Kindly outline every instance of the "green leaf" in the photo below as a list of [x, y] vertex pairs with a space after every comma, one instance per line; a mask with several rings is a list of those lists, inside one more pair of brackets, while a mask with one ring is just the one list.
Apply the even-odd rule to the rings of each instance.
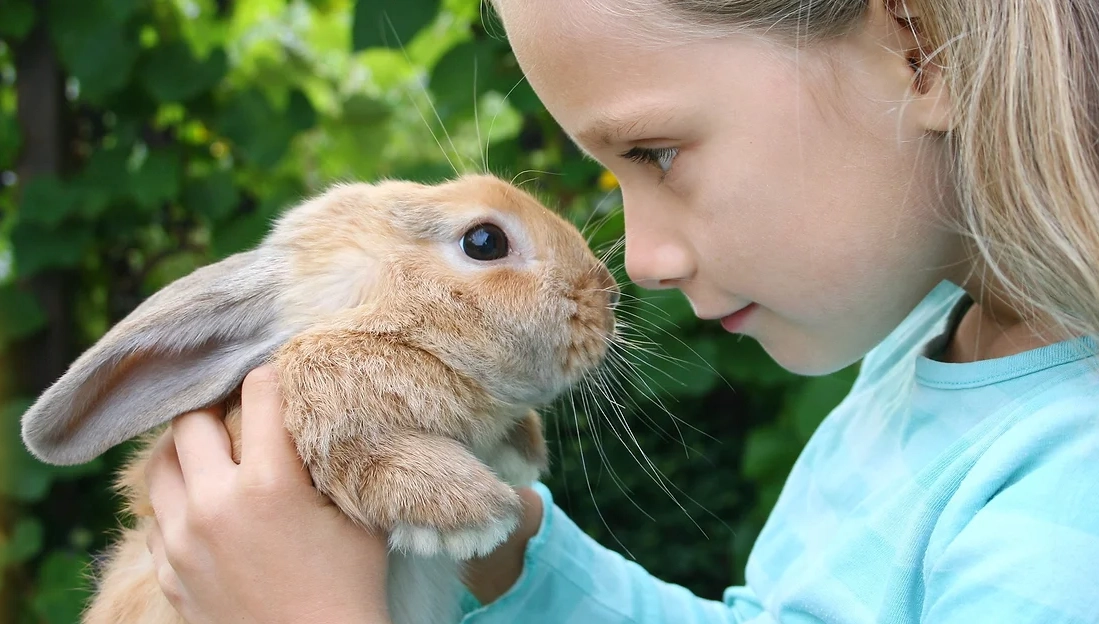
[[44, 312], [35, 297], [14, 284], [8, 284], [0, 287], [0, 346], [8, 344], [12, 341], [25, 337], [37, 331], [46, 325], [47, 320]]
[[270, 191], [252, 212], [224, 222], [211, 233], [211, 248], [216, 258], [223, 258], [233, 253], [254, 247], [270, 229], [275, 218], [289, 206], [301, 199], [304, 191], [293, 184], [281, 183]]
[[807, 441], [826, 416], [840, 403], [850, 390], [854, 380], [854, 366], [831, 375], [807, 378], [797, 389], [788, 395], [783, 410], [792, 423], [799, 439], [803, 443]]
[[442, 109], [441, 114], [445, 117], [471, 114], [474, 110], [477, 99], [491, 81], [494, 70], [494, 50], [490, 42], [473, 40], [462, 43], [450, 49], [438, 60], [431, 73], [429, 87], [438, 102], [437, 107]]
[[95, 150], [82, 171], [73, 178], [71, 186], [79, 195], [77, 201], [80, 213], [86, 220], [93, 220], [99, 217], [113, 200], [124, 197], [130, 184], [130, 172], [127, 164], [130, 152], [128, 148], [121, 145], [116, 145], [110, 148]]
[[615, 246], [619, 247], [619, 251], [607, 260], [609, 266], [614, 268], [616, 263], [620, 266], [624, 260], [620, 242], [624, 235], [624, 212], [621, 205], [621, 201], [612, 202], [601, 196], [583, 204], [573, 217], [573, 222], [589, 240], [590, 247], [597, 253], [603, 253]]
[[78, 195], [70, 189], [55, 174], [43, 174], [31, 178], [24, 186], [20, 210], [21, 218], [27, 222], [48, 226], [55, 226], [77, 211], [78, 205]]
[[294, 136], [294, 130], [287, 121], [285, 117], [277, 112], [263, 93], [255, 89], [236, 93], [225, 106], [216, 124], [218, 131], [236, 145], [246, 159], [256, 166], [262, 168], [272, 167], [281, 159]]
[[47, 5], [48, 25], [62, 63], [79, 82], [81, 99], [98, 101], [122, 88], [128, 83], [139, 53], [139, 47], [128, 21], [137, 8], [139, 0], [51, 0]]
[[[432, 69], [429, 88], [439, 101], [447, 116], [468, 115], [473, 112], [475, 98], [487, 92], [494, 91], [505, 97], [508, 104], [521, 113], [532, 113], [544, 110], [544, 107], [526, 80], [506, 43], [493, 39], [482, 39], [463, 42], [450, 49], [440, 58]], [[560, 164], [567, 166], [573, 161], [569, 160]]]
[[719, 340], [722, 354], [720, 366], [722, 371], [730, 380], [738, 385], [750, 385], [762, 389], [790, 384], [796, 377], [781, 367], [762, 347], [757, 340], [729, 334], [722, 336]]
[[88, 582], [91, 562], [89, 555], [58, 551], [53, 551], [45, 559], [39, 570], [38, 590], [32, 601], [33, 611], [48, 624], [71, 624], [80, 620], [81, 613], [89, 596]]
[[493, 142], [488, 147], [488, 170], [505, 179], [510, 179], [524, 170], [520, 165], [529, 150], [524, 150], [518, 139], [505, 140], [507, 141]]
[[[317, 156], [320, 173], [330, 179], [352, 178], [368, 180], [374, 178], [379, 172], [379, 167], [383, 162], [383, 148], [391, 136], [392, 130], [388, 124], [378, 123], [353, 123], [327, 128], [328, 139], [325, 147]], [[407, 177], [408, 172], [402, 170], [400, 177]], [[424, 165], [423, 161], [417, 161], [417, 167]], [[454, 171], [448, 167], [447, 170], [451, 175]]]
[[240, 196], [231, 172], [227, 171], [215, 171], [209, 175], [193, 180], [184, 187], [182, 195], [183, 206], [190, 212], [203, 215], [216, 222], [224, 219], [230, 215], [239, 202]]
[[152, 294], [168, 285], [172, 282], [193, 272], [205, 264], [207, 259], [203, 254], [189, 251], [183, 251], [163, 258], [154, 265], [148, 268], [143, 285], [143, 293]]
[[47, 269], [75, 267], [80, 263], [92, 242], [93, 232], [90, 227], [80, 224], [69, 224], [54, 228], [43, 228], [37, 225], [21, 221], [16, 224], [12, 234], [12, 240], [17, 276], [21, 277], [31, 275]]
[[124, 87], [128, 82], [139, 53], [138, 44], [132, 39], [124, 25], [117, 23], [105, 23], [97, 28], [91, 29], [81, 36], [73, 37], [67, 45], [61, 48], [62, 57], [72, 76], [80, 81], [81, 97], [93, 101], [99, 101]]
[[7, 538], [6, 542], [0, 543], [0, 566], [24, 562], [37, 554], [42, 549], [44, 530], [42, 524], [34, 517], [25, 517], [19, 519], [14, 525], [11, 535]]
[[10, 500], [24, 502], [35, 502], [43, 499], [48, 492], [52, 478], [51, 467], [38, 461], [29, 454], [22, 443], [20, 423], [21, 416], [32, 403], [28, 400], [19, 400], [4, 405], [0, 412], [0, 480], [0, 495]]
[[360, 93], [355, 93], [348, 97], [342, 104], [341, 122], [351, 125], [379, 125], [385, 123], [392, 115], [391, 106], [380, 100]]
[[512, 79], [498, 83], [497, 89], [501, 94], [506, 96], [506, 101], [519, 112], [526, 114], [545, 112], [545, 106], [531, 86], [529, 80], [519, 74]]
[[780, 496], [785, 483], [785, 478], [789, 470], [787, 468], [785, 472], [770, 479], [762, 482], [758, 486], [756, 504], [748, 518], [754, 520], [757, 524], [762, 525], [770, 514]]
[[317, 114], [306, 94], [300, 90], [296, 89], [290, 93], [285, 118], [288, 120], [291, 131], [297, 133], [312, 128], [317, 122]]
[[269, 230], [272, 224], [272, 216], [258, 211], [226, 221], [211, 233], [211, 247], [214, 254], [220, 258], [254, 247]]
[[669, 331], [680, 334], [696, 324], [697, 320], [688, 299], [679, 290], [649, 290], [637, 287], [628, 289], [634, 297], [627, 297], [620, 309], [624, 319], [644, 334], [655, 336]]
[[646, 346], [646, 351], [627, 358], [635, 363], [632, 376], [634, 383], [623, 382], [624, 387], [631, 388], [635, 394], [651, 397], [654, 390], [665, 396], [680, 397], [695, 397], [704, 395], [715, 387], [722, 380], [712, 367], [717, 355], [716, 345], [707, 341], [689, 341], [673, 336], [652, 336], [655, 344]]
[[508, 103], [517, 110], [525, 114], [544, 112], [545, 108], [523, 73], [512, 51], [505, 47], [498, 53], [501, 57], [489, 88], [496, 91], [505, 96]]
[[0, 109], [0, 169], [6, 169], [13, 166], [22, 148], [22, 135], [17, 116], [6, 112]]
[[421, 30], [433, 21], [438, 11], [439, 0], [359, 0], [355, 5], [352, 27], [352, 52], [374, 47], [394, 47], [407, 46], [412, 38]]
[[74, 41], [87, 38], [89, 33], [110, 24], [120, 25], [126, 23], [138, 8], [138, 3], [144, 0], [51, 0], [47, 5], [48, 18], [46, 22], [54, 39], [58, 42], [59, 47], [66, 48], [72, 45]]
[[212, 88], [221, 81], [228, 71], [228, 59], [223, 49], [218, 48], [213, 51], [203, 60], [199, 60], [185, 41], [177, 41], [168, 44], [155, 47], [143, 63], [139, 72], [141, 80], [148, 91], [158, 100], [164, 102], [185, 102]]
[[[101, 10], [105, 12], [113, 21], [120, 23], [124, 22], [134, 15], [140, 6], [145, 3], [145, 0], [99, 0], [93, 3], [101, 6]], [[85, 0], [75, 0], [78, 1], [87, 1]]]
[[17, 41], [22, 39], [29, 33], [35, 22], [36, 18], [34, 8], [30, 0], [5, 0], [0, 5], [0, 36]]
[[590, 189], [603, 171], [603, 167], [595, 161], [580, 158], [565, 159], [560, 168], [562, 176], [561, 181], [566, 187], [579, 190], [585, 190]]
[[138, 169], [131, 174], [129, 185], [133, 197], [138, 204], [153, 210], [163, 202], [173, 198], [179, 194], [182, 172], [181, 159], [178, 151], [167, 149], [151, 151]]
[[743, 476], [758, 481], [785, 477], [801, 448], [797, 441], [786, 431], [775, 426], [765, 426], [752, 429], [745, 441], [741, 469]]
[[734, 529], [730, 547], [733, 563], [729, 581], [734, 584], [743, 585], [746, 581], [744, 577], [747, 562], [759, 533], [761, 527], [743, 517]]
[[87, 463], [73, 466], [55, 466], [43, 463], [30, 454], [23, 445], [21, 431], [21, 417], [33, 402], [29, 399], [24, 398], [9, 402], [0, 409], [0, 497], [19, 502], [34, 503], [43, 500], [47, 495], [54, 480], [76, 478], [102, 470], [103, 461], [101, 457]]

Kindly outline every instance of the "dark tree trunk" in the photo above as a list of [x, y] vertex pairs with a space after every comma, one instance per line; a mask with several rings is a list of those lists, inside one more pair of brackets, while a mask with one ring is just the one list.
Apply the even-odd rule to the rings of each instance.
[[[14, 46], [18, 116], [22, 145], [16, 171], [20, 188], [40, 174], [61, 174], [66, 162], [65, 102], [63, 76], [45, 24], [46, 0], [35, 0], [36, 25], [26, 38]], [[0, 398], [35, 397], [61, 375], [69, 363], [73, 332], [71, 276], [64, 273], [41, 273], [24, 280], [20, 285], [35, 296], [49, 321], [46, 327], [34, 335], [9, 346], [4, 362], [10, 369], [0, 389]], [[22, 567], [9, 567], [0, 582], [0, 624], [13, 623], [19, 612], [16, 605], [25, 602], [27, 590], [34, 581]], [[0, 509], [0, 521], [8, 533], [12, 518], [7, 510]]]
[[[65, 165], [64, 84], [58, 61], [44, 23], [46, 2], [36, 1], [38, 17], [36, 27], [15, 50], [17, 77], [18, 119], [23, 141], [17, 171], [20, 187], [38, 175], [61, 173]], [[73, 327], [70, 276], [64, 273], [48, 272], [32, 276], [24, 286], [35, 295], [47, 316], [48, 324], [44, 330], [15, 346], [10, 363], [14, 366], [16, 391], [24, 395], [37, 395], [61, 375], [69, 363]]]

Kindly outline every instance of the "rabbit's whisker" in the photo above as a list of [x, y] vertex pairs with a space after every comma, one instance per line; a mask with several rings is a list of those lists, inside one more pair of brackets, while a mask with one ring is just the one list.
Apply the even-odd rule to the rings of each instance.
[[[611, 401], [605, 405], [611, 406], [617, 420], [640, 453], [644, 463], [631, 451], [631, 455], [642, 469], [653, 481], [680, 509], [705, 536], [705, 532], [694, 519], [670, 489], [674, 488], [696, 504], [699, 504], [677, 486], [657, 467], [643, 450], [628, 423], [625, 417], [625, 411], [620, 403]], [[630, 447], [618, 432], [613, 421], [607, 417], [605, 411], [601, 410], [600, 414], [626, 448], [630, 450]], [[601, 385], [600, 389], [607, 395], [606, 388]]]
[[[626, 369], [619, 368], [620, 374], [626, 377], [630, 377], [630, 371], [642, 378], [640, 373], [628, 360], [624, 359], [619, 360], [617, 352], [612, 354], [609, 360], [614, 366], [625, 365]], [[668, 483], [687, 498], [688, 500], [696, 505], [714, 519], [719, 521], [724, 526], [729, 527], [721, 518], [685, 492], [669, 480]], [[719, 442], [716, 438], [670, 413], [667, 409], [663, 409], [665, 413], [672, 418], [673, 422], [681, 423], [697, 433], [713, 440]], [[682, 437], [682, 431], [677, 428], [680, 433], [680, 442], [683, 446], [689, 457], [689, 451], [693, 450], [685, 442]], [[643, 413], [643, 410], [634, 403], [637, 413]], [[645, 397], [650, 400], [654, 400], [652, 395]], [[686, 513], [680, 504], [680, 508]], [[674, 496], [668, 495], [675, 500]], [[622, 355], [627, 355], [623, 352]]]
[[595, 204], [584, 224], [580, 228], [581, 233], [584, 235], [589, 245], [590, 245], [595, 234], [609, 219], [617, 215], [622, 211], [621, 205], [615, 209], [607, 211], [595, 224], [592, 224], [592, 219], [601, 212], [605, 203], [615, 196], [614, 191], [605, 193], [603, 197]]
[[[579, 414], [574, 401], [573, 406], [573, 416], [576, 427], [577, 442], [581, 460], [581, 465], [585, 478], [586, 485], [591, 499], [598, 515], [601, 521], [612, 537], [630, 557], [636, 559], [630, 550], [620, 541], [607, 521], [600, 508], [594, 494], [583, 448], [582, 430], [580, 426], [579, 418]], [[581, 401], [585, 408], [585, 420], [590, 421], [587, 408], [587, 392], [581, 392]]]
[[[638, 504], [630, 494], [630, 490], [623, 480], [619, 477], [604, 449], [598, 427], [600, 421], [593, 422], [589, 417], [588, 421], [592, 426], [593, 436], [604, 467], [608, 469], [612, 479], [623, 494], [640, 512], [651, 520], [656, 520]], [[589, 385], [584, 389], [586, 393], [594, 395], [591, 382], [598, 379], [598, 376], [593, 376], [587, 380]], [[612, 426], [612, 431], [616, 437], [627, 449], [633, 455], [632, 450], [626, 445], [624, 440]], [[603, 393], [609, 403], [613, 405], [617, 404], [603, 388]], [[601, 413], [603, 404], [594, 400], [595, 405], [600, 406]]]
[[[489, 171], [491, 139], [493, 130], [500, 112], [499, 110], [494, 114], [487, 133], [488, 136], [484, 143], [483, 155], [482, 160], [484, 164], [485, 173]], [[503, 97], [503, 101], [506, 102], [514, 90], [526, 80], [525, 76], [522, 76]]]
[[[408, 89], [403, 90], [414, 107], [445, 158], [456, 175], [460, 175], [466, 171], [465, 164], [462, 160], [461, 155], [443, 121], [433, 101], [431, 94], [421, 82], [420, 88], [437, 121], [438, 121], [446, 139], [462, 167], [460, 170], [455, 164], [439, 139], [427, 118]], [[401, 52], [406, 62], [413, 66], [412, 61], [408, 54], [405, 44], [400, 39], [388, 17], [387, 18], [391, 31], [397, 42], [397, 47]]]
[[[726, 386], [730, 390], [734, 389], [732, 385], [725, 376], [720, 373], [713, 365], [700, 355], [696, 350], [675, 334], [662, 327], [654, 324], [649, 320], [631, 311], [624, 309], [618, 309], [615, 314], [622, 314], [637, 322], [648, 324], [650, 328], [660, 332], [677, 342], [704, 363], [706, 368], [720, 379]], [[686, 364], [686, 360], [679, 360], [680, 363]]]

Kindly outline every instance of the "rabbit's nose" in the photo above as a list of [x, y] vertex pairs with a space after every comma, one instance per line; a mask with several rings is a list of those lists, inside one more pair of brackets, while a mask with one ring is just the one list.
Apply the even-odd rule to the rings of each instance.
[[598, 284], [598, 288], [607, 294], [607, 305], [612, 309], [616, 307], [621, 297], [621, 288], [608, 269], [604, 266], [600, 266], [599, 269], [594, 277]]

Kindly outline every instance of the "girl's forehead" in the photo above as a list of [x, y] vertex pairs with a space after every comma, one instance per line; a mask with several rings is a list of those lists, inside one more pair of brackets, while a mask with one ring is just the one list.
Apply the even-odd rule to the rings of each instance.
[[633, 33], [645, 30], [645, 14], [603, 7], [604, 0], [496, 0], [513, 50], [529, 83], [563, 128], [584, 148], [597, 148], [613, 143], [624, 134], [636, 137], [644, 135], [649, 127], [667, 129], [667, 123], [695, 109], [728, 105], [717, 100], [734, 95], [736, 83], [757, 79], [762, 67], [759, 61], [771, 52], [765, 42], [752, 38], [733, 40], [705, 39], [674, 41], [674, 32], [669, 31], [663, 44], [648, 36], [633, 37]]
[[551, 83], [545, 96], [582, 96], [606, 83], [623, 87], [634, 78], [658, 73], [661, 66], [672, 60], [663, 50], [644, 44], [631, 34], [640, 18], [623, 11], [621, 15], [604, 9], [600, 0], [494, 0], [500, 8], [500, 14], [509, 42], [532, 85], [538, 90], [540, 82]]
[[501, 18], [509, 38], [516, 36], [546, 38], [551, 42], [584, 43], [638, 41], [638, 35], [643, 31], [647, 31], [660, 22], [658, 18], [662, 10], [658, 0], [555, 0], [548, 2], [541, 0], [491, 0], [496, 12]]

